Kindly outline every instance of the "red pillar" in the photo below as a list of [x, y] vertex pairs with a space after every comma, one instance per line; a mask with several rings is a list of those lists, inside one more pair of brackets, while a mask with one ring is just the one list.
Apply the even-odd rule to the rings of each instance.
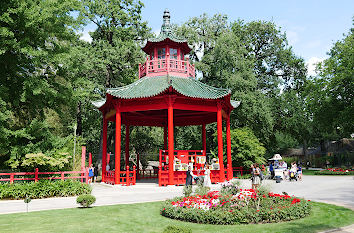
[[169, 98], [168, 109], [168, 149], [169, 167], [169, 184], [172, 185], [174, 184], [174, 174], [173, 170], [174, 156], [174, 134], [173, 115], [173, 109], [172, 102], [171, 98]]
[[107, 119], [106, 121], [105, 116], [103, 113], [103, 137], [102, 144], [103, 142], [102, 149], [102, 182], [105, 182], [106, 167], [107, 161], [107, 157], [106, 159], [107, 153]]
[[206, 125], [204, 124], [202, 124], [202, 138], [203, 150], [203, 154], [206, 154]]
[[223, 146], [222, 127], [222, 112], [221, 104], [218, 104], [217, 113], [217, 130], [218, 148], [218, 154], [220, 169], [220, 180], [222, 183], [225, 179], [224, 171], [223, 158]]
[[230, 115], [228, 119], [227, 118], [226, 127], [227, 145], [227, 164], [228, 168], [227, 175], [228, 180], [232, 179], [233, 177], [232, 166], [231, 149], [231, 143], [230, 126]]
[[[82, 150], [81, 165], [81, 171], [85, 172], [85, 163], [86, 147], [84, 146], [82, 146]], [[83, 182], [83, 180], [81, 177], [81, 182]], [[85, 173], [83, 173], [82, 175], [83, 177]]]
[[116, 107], [116, 122], [115, 141], [115, 184], [119, 184], [120, 178], [120, 167], [121, 149], [121, 113], [118, 107]]
[[128, 166], [129, 164], [129, 136], [130, 132], [129, 127], [130, 127], [127, 123], [126, 126], [126, 131], [125, 146], [125, 166]]
[[91, 167], [92, 163], [92, 155], [90, 151], [89, 156], [89, 167]]
[[164, 126], [164, 150], [167, 150], [167, 128], [168, 127]]

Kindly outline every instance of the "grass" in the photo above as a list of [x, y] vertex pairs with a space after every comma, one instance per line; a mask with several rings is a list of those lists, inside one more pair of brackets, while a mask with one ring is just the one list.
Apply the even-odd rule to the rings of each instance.
[[314, 232], [349, 225], [354, 223], [354, 211], [338, 206], [321, 203], [312, 203], [313, 207], [312, 214], [306, 218], [289, 222], [266, 224], [242, 225], [222, 226], [224, 225], [211, 225], [183, 222], [166, 218], [159, 214], [159, 209], [162, 202], [153, 202], [149, 203], [118, 205], [106, 206], [90, 208], [81, 208], [57, 210], [53, 210], [25, 213], [1, 215], [0, 220], [0, 232], [137, 232], [162, 232], [165, 227], [171, 225], [190, 228], [194, 232], [273, 232]]
[[316, 170], [310, 170], [304, 169], [302, 170], [303, 174], [304, 175], [315, 175]]

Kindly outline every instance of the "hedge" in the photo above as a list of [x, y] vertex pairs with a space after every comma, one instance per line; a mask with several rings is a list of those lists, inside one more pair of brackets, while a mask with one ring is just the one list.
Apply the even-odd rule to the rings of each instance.
[[0, 199], [23, 199], [27, 197], [32, 199], [36, 199], [52, 197], [63, 197], [74, 196], [84, 194], [90, 194], [92, 190], [91, 186], [77, 181], [69, 180], [62, 181], [60, 180], [53, 181], [47, 180], [41, 180], [37, 182], [16, 183], [12, 184], [6, 183], [0, 183]]

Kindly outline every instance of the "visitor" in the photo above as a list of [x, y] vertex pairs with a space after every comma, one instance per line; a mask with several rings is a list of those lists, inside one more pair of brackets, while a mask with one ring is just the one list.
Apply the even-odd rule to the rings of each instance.
[[252, 189], [257, 190], [257, 189], [261, 182], [260, 177], [260, 170], [257, 163], [251, 165], [252, 181]]
[[297, 168], [298, 177], [301, 182], [302, 180], [302, 167], [300, 163], [299, 166]]
[[98, 165], [96, 164], [94, 168], [94, 182], [97, 182], [98, 172]]
[[288, 168], [287, 167], [287, 163], [284, 161], [283, 160], [281, 167], [283, 170], [283, 172], [284, 180], [288, 179], [289, 175]]
[[192, 171], [192, 167], [190, 166], [188, 166], [188, 171], [186, 173], [186, 186], [188, 186], [192, 185], [193, 179], [195, 176]]
[[92, 164], [91, 164], [89, 168], [89, 183], [93, 182], [94, 176], [94, 168]]
[[273, 179], [275, 175], [273, 164], [273, 162], [270, 162], [269, 169], [271, 175], [271, 179]]
[[109, 163], [107, 163], [106, 168], [106, 172], [110, 171], [110, 167]]
[[210, 167], [207, 163], [206, 168], [206, 169], [204, 173], [204, 178], [203, 185], [206, 187], [211, 188], [211, 183], [210, 172], [211, 174], [210, 169]]

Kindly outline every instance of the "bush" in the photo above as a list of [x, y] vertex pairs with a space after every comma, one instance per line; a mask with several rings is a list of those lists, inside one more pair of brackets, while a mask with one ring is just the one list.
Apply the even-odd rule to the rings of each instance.
[[238, 192], [240, 184], [240, 182], [235, 180], [230, 180], [232, 181], [228, 181], [221, 184], [221, 188], [220, 193], [223, 195], [236, 195]]
[[222, 225], [237, 224], [262, 223], [268, 223], [286, 221], [302, 218], [310, 214], [311, 207], [310, 202], [287, 195], [283, 195], [270, 193], [261, 195], [250, 189], [246, 190], [241, 189], [237, 195], [223, 195], [216, 191], [210, 192], [204, 196], [179, 197], [165, 202], [161, 209], [161, 215], [174, 219], [191, 222], [207, 224], [218, 224]]
[[192, 233], [192, 230], [190, 228], [184, 227], [172, 226], [168, 226], [164, 229], [163, 233]]
[[196, 190], [195, 189], [195, 194], [200, 195], [202, 196], [207, 194], [209, 192], [210, 188], [208, 187], [203, 186], [202, 184], [198, 184]]
[[62, 197], [75, 196], [83, 194], [91, 194], [92, 188], [88, 185], [77, 181], [69, 180], [62, 181], [60, 180], [56, 180], [52, 181], [48, 180], [41, 180], [37, 182], [19, 183], [10, 184], [8, 183], [0, 183], [0, 199], [22, 199], [26, 198], [26, 196], [32, 199], [37, 199], [51, 197]]
[[82, 207], [86, 208], [90, 207], [94, 202], [95, 204], [96, 199], [93, 195], [89, 194], [83, 194], [79, 196], [78, 196], [76, 200], [76, 202], [82, 206]]
[[183, 195], [186, 197], [191, 195], [193, 191], [192, 188], [192, 186], [190, 185], [186, 185], [185, 187], [184, 185], [183, 191]]

